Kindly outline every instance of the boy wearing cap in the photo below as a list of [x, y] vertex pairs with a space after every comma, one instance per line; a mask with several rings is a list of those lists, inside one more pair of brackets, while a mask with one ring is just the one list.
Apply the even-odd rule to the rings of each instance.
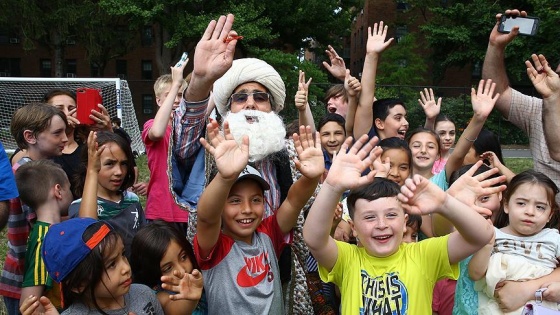
[[227, 314], [237, 311], [243, 314], [284, 314], [281, 283], [279, 278], [278, 257], [285, 242], [285, 237], [295, 225], [299, 213], [313, 193], [324, 170], [324, 163], [318, 135], [314, 138], [310, 128], [299, 127], [301, 136], [293, 135], [299, 159], [295, 164], [303, 176], [292, 185], [285, 200], [272, 216], [263, 219], [266, 202], [263, 192], [271, 187], [256, 169], [247, 165], [249, 157], [249, 139], [245, 135], [239, 145], [233, 137], [226, 122], [223, 137], [218, 131], [218, 124], [214, 121], [208, 125], [209, 143], [202, 137], [201, 142], [208, 152], [214, 156], [218, 173], [203, 192], [198, 205], [197, 233], [194, 239], [194, 248], [196, 257], [203, 274], [204, 284], [210, 314]]
[[44, 264], [40, 254], [40, 248], [44, 238], [51, 225], [60, 222], [61, 214], [67, 213], [69, 205], [72, 201], [72, 195], [70, 189], [70, 184], [66, 174], [62, 168], [50, 160], [30, 161], [22, 166], [16, 171], [16, 181], [21, 201], [36, 211], [37, 217], [29, 236], [25, 258], [24, 276], [20, 301], [20, 306], [24, 299], [31, 295], [42, 296], [44, 291], [56, 307], [60, 307], [60, 289], [53, 285], [52, 280], [46, 272]]

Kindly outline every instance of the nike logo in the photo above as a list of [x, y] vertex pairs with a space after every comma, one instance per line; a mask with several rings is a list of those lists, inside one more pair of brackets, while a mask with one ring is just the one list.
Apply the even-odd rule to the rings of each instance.
[[240, 271], [237, 276], [237, 284], [241, 287], [251, 287], [255, 286], [265, 279], [267, 275], [270, 271], [270, 267], [268, 263], [267, 264], [268, 258], [268, 253], [263, 253], [257, 256], [248, 258], [244, 258], [246, 264]]

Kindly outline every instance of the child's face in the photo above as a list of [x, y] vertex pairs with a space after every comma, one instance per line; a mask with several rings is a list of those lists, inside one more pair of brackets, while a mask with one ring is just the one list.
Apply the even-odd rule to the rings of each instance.
[[330, 98], [327, 102], [327, 111], [331, 113], [335, 113], [340, 115], [345, 118], [346, 118], [348, 110], [348, 102], [344, 100], [344, 96], [343, 94], [339, 94]]
[[409, 143], [410, 148], [412, 153], [413, 164], [416, 169], [421, 170], [432, 169], [434, 163], [439, 156], [437, 139], [434, 138], [434, 135], [424, 132], [419, 132], [411, 137]]
[[413, 222], [415, 223], [411, 225], [413, 226], [406, 226], [406, 230], [404, 234], [403, 239], [402, 241], [405, 243], [414, 243], [418, 242], [418, 224], [417, 222]]
[[406, 112], [405, 108], [401, 105], [396, 105], [389, 109], [388, 115], [384, 121], [376, 120], [376, 125], [382, 139], [393, 137], [397, 137], [404, 140], [407, 131], [409, 127], [409, 123], [406, 119]]
[[370, 201], [363, 199], [357, 199], [355, 206], [355, 211], [352, 226], [354, 236], [358, 238], [368, 254], [375, 257], [386, 257], [395, 253], [402, 241], [406, 226], [407, 216], [396, 197], [386, 197]]
[[160, 268], [162, 276], [172, 276], [174, 270], [178, 270], [183, 274], [187, 273], [191, 273], [193, 269], [193, 265], [188, 256], [186, 251], [173, 239], [169, 244], [165, 253], [160, 262]]
[[241, 240], [251, 245], [253, 233], [261, 223], [264, 212], [264, 200], [262, 188], [256, 181], [248, 179], [235, 183], [231, 189], [226, 202], [222, 216], [223, 224], [223, 232], [236, 240]]
[[552, 214], [551, 204], [548, 198], [547, 190], [541, 185], [530, 183], [524, 183], [519, 186], [504, 205], [504, 211], [508, 214], [509, 218], [508, 232], [513, 235], [520, 236], [531, 236], [536, 234], [542, 230], [551, 218]]
[[320, 136], [321, 144], [322, 148], [328, 152], [328, 154], [332, 156], [334, 153], [339, 151], [341, 146], [345, 139], [345, 132], [344, 128], [337, 123], [338, 122], [331, 121], [322, 126], [320, 130]]
[[439, 135], [442, 147], [442, 151], [446, 152], [450, 150], [453, 145], [454, 145], [456, 137], [456, 132], [454, 123], [450, 121], [441, 121], [436, 124], [435, 129], [436, 133]]
[[66, 125], [62, 119], [56, 114], [51, 120], [50, 126], [45, 130], [38, 134], [35, 139], [30, 142], [31, 144], [35, 144], [38, 150], [43, 157], [49, 158], [61, 155], [68, 140], [66, 133]]
[[59, 197], [60, 203], [61, 215], [65, 216], [69, 213], [68, 212], [69, 207], [73, 200], [73, 196], [71, 192], [70, 185], [69, 181], [68, 181], [62, 185], [58, 185], [59, 187], [58, 186], [59, 191], [57, 193]]
[[499, 211], [501, 204], [502, 195], [500, 191], [499, 193], [495, 193], [490, 195], [479, 196], [475, 202], [475, 205], [481, 207], [485, 208], [491, 211], [492, 213], [491, 219], [493, 223], [494, 222], [496, 216]]
[[388, 156], [390, 160], [390, 167], [387, 178], [398, 184], [400, 186], [404, 185], [405, 180], [410, 176], [410, 166], [409, 157], [406, 151], [403, 149], [392, 148], [384, 151], [381, 157], [381, 161], [385, 161]]
[[98, 194], [107, 196], [111, 196], [115, 195], [122, 185], [127, 174], [129, 161], [124, 151], [114, 142], [104, 143], [105, 148], [101, 154], [100, 159], [101, 167], [98, 176]]
[[101, 278], [101, 282], [97, 283], [94, 288], [94, 295], [99, 306], [103, 309], [119, 309], [123, 307], [124, 303], [124, 295], [129, 292], [130, 286], [132, 282], [131, 273], [131, 269], [127, 259], [124, 253], [124, 246], [120, 236], [114, 250], [109, 253], [104, 253], [104, 265], [105, 271]]
[[[171, 89], [172, 84], [170, 83], [168, 84], [167, 84], [164, 90], [161, 94], [156, 96], [156, 104], [157, 102], [158, 107], [161, 107], [169, 94]], [[173, 103], [172, 110], [174, 110], [179, 106], [181, 99], [183, 96], [183, 91], [180, 89], [176, 95]]]

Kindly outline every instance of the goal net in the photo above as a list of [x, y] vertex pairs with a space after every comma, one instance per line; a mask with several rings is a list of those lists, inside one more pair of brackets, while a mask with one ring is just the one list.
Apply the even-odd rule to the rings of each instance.
[[17, 146], [10, 132], [10, 125], [11, 119], [15, 110], [29, 103], [41, 101], [45, 93], [52, 89], [67, 89], [75, 92], [77, 88], [86, 87], [99, 89], [102, 93], [103, 105], [107, 110], [110, 117], [119, 117], [122, 121], [121, 126], [130, 136], [132, 140], [132, 150], [142, 154], [145, 150], [143, 144], [130, 90], [126, 81], [121, 79], [95, 78], [37, 78], [15, 77], [0, 77], [0, 139], [7, 151], [11, 151], [16, 150]]

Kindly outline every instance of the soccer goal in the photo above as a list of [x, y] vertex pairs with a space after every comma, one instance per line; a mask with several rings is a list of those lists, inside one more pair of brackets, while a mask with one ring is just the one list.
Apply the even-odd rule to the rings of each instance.
[[127, 81], [116, 78], [115, 79], [105, 78], [40, 78], [18, 77], [0, 77], [0, 138], [6, 150], [11, 151], [15, 150], [17, 146], [10, 133], [10, 125], [11, 119], [15, 110], [27, 104], [40, 101], [45, 93], [52, 89], [67, 89], [75, 92], [78, 88], [87, 87], [101, 90], [103, 101], [103, 106], [108, 110], [110, 118], [116, 116], [122, 119], [121, 127], [125, 129], [132, 139], [132, 150], [142, 154], [145, 150], [142, 140], [130, 91]]

